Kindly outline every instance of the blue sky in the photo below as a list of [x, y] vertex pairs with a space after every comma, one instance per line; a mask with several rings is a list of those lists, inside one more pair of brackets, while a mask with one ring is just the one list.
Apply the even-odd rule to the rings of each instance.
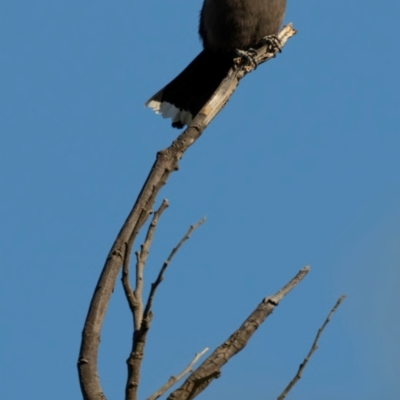
[[[343, 292], [348, 296], [329, 325], [308, 368], [289, 399], [396, 399], [400, 397], [400, 324], [398, 315], [400, 274], [399, 92], [398, 3], [392, 0], [378, 6], [376, 2], [288, 2], [286, 17], [299, 31], [278, 57], [245, 78], [224, 110], [186, 155], [160, 195], [171, 202], [158, 227], [146, 270], [147, 285], [154, 279], [162, 262], [189, 226], [206, 214], [208, 220], [190, 239], [171, 265], [155, 300], [153, 325], [148, 340], [140, 393], [142, 399], [183, 368], [203, 347], [215, 348], [237, 328], [263, 297], [277, 291], [303, 266], [311, 263], [311, 273], [280, 305], [254, 336], [247, 348], [233, 359], [200, 399], [274, 399], [291, 379], [331, 307]], [[80, 399], [76, 365], [81, 331], [91, 295], [108, 251], [154, 160], [156, 151], [166, 147], [177, 135], [168, 122], [143, 107], [144, 102], [185, 67], [201, 48], [196, 32], [201, 1], [67, 1], [2, 1], [1, 20], [1, 213], [2, 272], [1, 287], [1, 399]], [[118, 280], [102, 332], [99, 366], [103, 389], [109, 399], [122, 399], [131, 333], [131, 318]]]

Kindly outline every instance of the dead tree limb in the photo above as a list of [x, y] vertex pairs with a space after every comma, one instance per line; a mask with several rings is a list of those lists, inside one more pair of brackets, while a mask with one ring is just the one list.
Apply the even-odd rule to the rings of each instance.
[[[176, 247], [174, 247], [166, 261], [164, 263], [155, 282], [151, 286], [150, 294], [143, 312], [143, 303], [141, 290], [133, 295], [140, 304], [134, 313], [134, 321], [138, 321], [136, 315], [140, 310], [140, 324], [134, 326], [134, 331], [132, 343], [132, 350], [127, 360], [128, 374], [125, 392], [125, 400], [136, 400], [139, 385], [141, 365], [143, 359], [147, 336], [153, 315], [151, 309], [156, 289], [163, 279], [164, 272], [174, 256], [181, 247], [189, 238], [191, 233], [205, 221], [205, 217], [196, 224], [192, 225]], [[158, 220], [158, 217], [166, 207], [168, 203], [164, 201], [154, 216], [152, 223], [150, 224], [147, 236], [141, 251], [138, 256], [137, 271], [139, 267], [139, 275], [137, 272], [137, 279], [142, 279], [144, 263], [145, 263], [149, 246]], [[142, 254], [144, 259], [141, 261]]]
[[[121, 229], [109, 252], [92, 297], [82, 333], [82, 338], [78, 362], [79, 381], [84, 400], [102, 400], [106, 398], [103, 393], [98, 375], [97, 364], [98, 351], [101, 329], [110, 297], [115, 285], [118, 274], [123, 264], [126, 244], [130, 240], [134, 241], [135, 237], [147, 219], [155, 201], [156, 196], [172, 172], [178, 170], [178, 162], [186, 151], [201, 135], [203, 131], [224, 106], [236, 88], [242, 78], [257, 66], [238, 65], [230, 70], [226, 78], [211, 98], [195, 118], [187, 129], [166, 149], [159, 151], [155, 162], [133, 207]], [[274, 58], [280, 49], [267, 50], [267, 45], [259, 48], [254, 59], [259, 64]], [[288, 40], [296, 33], [291, 24], [284, 27], [278, 34], [282, 48]]]
[[300, 366], [295, 376], [282, 393], [278, 398], [278, 400], [284, 400], [290, 391], [302, 376], [302, 373], [314, 352], [318, 349], [318, 341], [322, 333], [329, 322], [331, 318], [334, 313], [346, 296], [342, 295], [337, 301], [333, 308], [332, 308], [325, 321], [321, 327], [318, 331], [314, 341], [310, 350], [303, 362]]
[[273, 311], [282, 299], [306, 276], [309, 271], [309, 266], [302, 269], [280, 290], [274, 295], [264, 298], [261, 302], [245, 321], [240, 328], [236, 331], [205, 360], [186, 380], [182, 386], [169, 395], [168, 400], [186, 400], [193, 399], [207, 387], [213, 380], [221, 375], [221, 368], [235, 355], [244, 348], [256, 330]]
[[209, 349], [208, 347], [199, 353], [196, 353], [195, 357], [194, 358], [186, 368], [179, 374], [175, 376], [171, 376], [167, 382], [158, 390], [145, 400], [155, 400], [162, 396], [163, 394], [186, 375], [192, 372], [193, 371], [192, 369], [195, 364]]

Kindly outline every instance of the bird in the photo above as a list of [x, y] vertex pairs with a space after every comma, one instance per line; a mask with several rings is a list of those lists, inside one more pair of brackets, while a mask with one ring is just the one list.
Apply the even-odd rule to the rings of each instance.
[[251, 57], [251, 52], [266, 38], [276, 36], [282, 24], [286, 8], [286, 0], [204, 0], [201, 11], [198, 31], [204, 48], [185, 69], [174, 79], [150, 98], [144, 105], [164, 117], [172, 119], [172, 127], [180, 129], [189, 124], [211, 97], [234, 64], [234, 58], [240, 56]]

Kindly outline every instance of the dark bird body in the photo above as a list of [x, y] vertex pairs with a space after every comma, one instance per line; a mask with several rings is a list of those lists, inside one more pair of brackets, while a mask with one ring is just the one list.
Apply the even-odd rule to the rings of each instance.
[[283, 18], [286, 6], [286, 0], [205, 0], [201, 12], [199, 32], [203, 42], [204, 48], [216, 52], [228, 52], [234, 49], [246, 50], [257, 45], [263, 37], [277, 33], [282, 23]]
[[203, 51], [171, 82], [152, 97], [145, 105], [149, 107], [166, 118], [172, 118], [172, 126], [180, 128], [189, 124], [192, 119], [200, 110], [216, 90], [233, 64], [234, 50], [246, 50], [256, 47], [265, 36], [277, 34], [282, 22], [286, 6], [286, 0], [204, 0], [200, 16], [199, 34], [203, 42]]

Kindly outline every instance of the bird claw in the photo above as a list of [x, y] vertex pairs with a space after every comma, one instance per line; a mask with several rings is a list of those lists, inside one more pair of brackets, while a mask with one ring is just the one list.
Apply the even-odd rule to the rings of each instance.
[[282, 51], [282, 44], [280, 39], [275, 35], [269, 35], [262, 38], [260, 44], [262, 45], [266, 45], [267, 47], [267, 52], [270, 53], [281, 53]]
[[257, 63], [255, 59], [256, 55], [257, 57], [257, 52], [255, 49], [251, 48], [247, 50], [234, 49], [234, 53], [243, 60], [245, 60], [247, 64], [253, 65], [255, 70], [257, 67]]

